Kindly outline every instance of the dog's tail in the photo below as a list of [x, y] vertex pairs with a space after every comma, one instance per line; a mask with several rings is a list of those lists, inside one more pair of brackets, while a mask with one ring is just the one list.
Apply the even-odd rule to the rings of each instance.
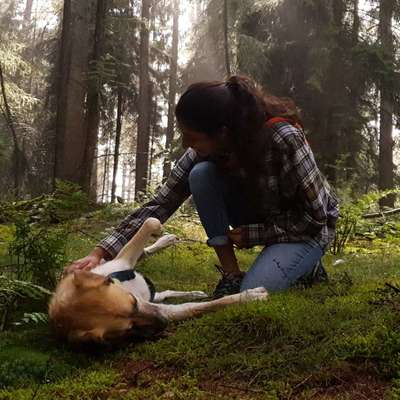
[[158, 219], [154, 218], [148, 218], [137, 232], [121, 250], [118, 254], [115, 259], [120, 259], [126, 261], [133, 268], [136, 264], [138, 260], [143, 253], [144, 249], [146, 243], [152, 235], [160, 235], [162, 226], [161, 223]]

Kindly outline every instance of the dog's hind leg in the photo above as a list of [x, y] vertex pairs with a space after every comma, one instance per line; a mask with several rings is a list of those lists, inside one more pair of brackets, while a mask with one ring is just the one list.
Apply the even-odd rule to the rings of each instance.
[[192, 299], [200, 299], [207, 298], [208, 296], [205, 292], [199, 291], [179, 291], [168, 290], [164, 291], [155, 293], [155, 295], [153, 301], [155, 303], [160, 303], [167, 299], [173, 298]]
[[219, 299], [205, 302], [197, 302], [180, 304], [176, 305], [172, 304], [157, 304], [151, 303], [143, 304], [140, 311], [144, 316], [149, 313], [154, 312], [168, 320], [177, 321], [182, 320], [200, 315], [206, 312], [212, 312], [232, 304], [236, 304], [256, 300], [263, 300], [267, 298], [268, 294], [265, 288], [259, 287], [260, 288], [249, 289], [243, 292], [236, 294], [223, 297]]

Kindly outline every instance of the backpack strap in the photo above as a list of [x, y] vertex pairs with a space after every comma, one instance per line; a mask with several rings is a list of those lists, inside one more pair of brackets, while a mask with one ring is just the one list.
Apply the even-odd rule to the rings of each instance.
[[272, 117], [266, 121], [266, 124], [268, 128], [271, 128], [274, 124], [282, 122], [285, 122], [290, 124], [297, 128], [302, 130], [302, 129], [301, 125], [290, 118], [280, 117]]
[[267, 120], [266, 121], [266, 125], [268, 128], [272, 128], [274, 124], [278, 123], [285, 122], [293, 126], [301, 131], [305, 141], [309, 146], [309, 144], [304, 134], [303, 127], [298, 123], [292, 119], [291, 118], [279, 117], [273, 117]]

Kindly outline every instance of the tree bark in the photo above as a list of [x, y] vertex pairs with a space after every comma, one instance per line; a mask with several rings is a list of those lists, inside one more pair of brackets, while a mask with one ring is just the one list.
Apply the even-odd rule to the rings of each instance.
[[136, 165], [135, 188], [135, 200], [139, 200], [146, 191], [148, 176], [149, 139], [150, 134], [149, 107], [149, 31], [149, 23], [151, 0], [142, 0], [141, 29], [140, 33], [139, 76], [139, 97], [138, 112], [139, 112], [138, 121]]
[[14, 195], [18, 198], [20, 191], [20, 186], [21, 164], [21, 152], [19, 147], [18, 140], [11, 111], [8, 101], [5, 88], [3, 70], [0, 62], [0, 84], [5, 111], [3, 111], [5, 119], [10, 130], [12, 137], [14, 148], [13, 147], [14, 175]]
[[[384, 76], [381, 80], [380, 85], [380, 128], [379, 151], [379, 189], [382, 190], [393, 188], [394, 182], [393, 147], [394, 142], [392, 138], [394, 103], [394, 98], [393, 87], [388, 78]], [[392, 66], [394, 65], [394, 41], [392, 31], [392, 22], [395, 0], [381, 0], [380, 3], [379, 37], [382, 49], [385, 57], [385, 61]], [[380, 201], [381, 206], [394, 207], [395, 195], [389, 195]]]
[[[348, 119], [344, 129], [344, 141], [345, 141], [347, 157], [345, 161], [346, 171], [345, 176], [347, 182], [351, 182], [352, 178], [357, 170], [358, 162], [357, 164], [358, 157], [357, 156], [360, 152], [362, 141], [359, 134], [356, 133], [360, 131], [359, 123], [360, 117], [359, 109], [361, 85], [360, 79], [358, 57], [353, 56], [353, 61], [352, 70], [348, 84], [350, 91], [348, 98], [349, 100], [350, 108], [355, 114]], [[351, 36], [351, 45], [353, 50], [358, 46], [359, 40], [360, 23], [359, 8], [359, 0], [353, 0], [353, 20]]]
[[115, 203], [116, 183], [116, 179], [118, 168], [119, 160], [120, 142], [122, 126], [123, 106], [123, 101], [122, 88], [118, 86], [117, 103], [117, 113], [116, 134], [115, 139], [114, 156], [113, 169], [112, 186], [111, 199], [111, 203]]
[[168, 102], [168, 118], [166, 136], [166, 154], [163, 166], [163, 181], [165, 181], [171, 172], [172, 152], [172, 147], [174, 136], [175, 118], [174, 116], [175, 102], [177, 90], [177, 78], [178, 56], [179, 34], [179, 24], [180, 4], [179, 0], [174, 0], [173, 27], [172, 49], [171, 53], [170, 62], [169, 87]]
[[87, 84], [89, 42], [90, 38], [88, 27], [93, 19], [94, 9], [94, 0], [85, 1], [75, 0], [64, 0], [64, 5], [60, 53], [58, 62], [59, 66], [58, 77], [58, 96], [57, 108], [54, 170], [54, 178], [70, 181], [84, 186], [88, 168], [92, 166], [93, 162], [86, 161], [88, 141], [85, 114], [85, 100], [88, 89]]
[[29, 24], [31, 20], [31, 16], [32, 10], [33, 0], [27, 0], [24, 12], [24, 24], [25, 26], [29, 25]]
[[122, 185], [121, 196], [123, 200], [127, 200], [126, 192], [127, 174], [127, 167], [126, 156], [123, 156], [122, 159]]
[[154, 95], [154, 85], [152, 81], [150, 84], [150, 91], [149, 102], [150, 100], [149, 106], [151, 114], [150, 115], [150, 127], [151, 125], [150, 134], [149, 159], [148, 168], [148, 182], [150, 186], [153, 178], [152, 173], [152, 169], [154, 158], [154, 146], [155, 138], [157, 135], [157, 96]]
[[228, 77], [231, 75], [230, 55], [229, 48], [229, 29], [228, 8], [228, 0], [224, 0], [223, 5], [223, 11], [224, 25], [223, 23], [224, 31], [224, 41], [225, 59], [226, 73]]
[[334, 32], [332, 37], [335, 41], [336, 46], [331, 49], [330, 60], [327, 75], [324, 99], [322, 102], [324, 109], [323, 115], [326, 123], [325, 138], [324, 136], [326, 149], [329, 148], [329, 152], [325, 152], [326, 168], [326, 174], [329, 180], [336, 184], [338, 177], [338, 158], [340, 157], [342, 148], [342, 136], [345, 125], [341, 118], [343, 111], [344, 86], [337, 83], [343, 82], [342, 71], [343, 62], [344, 58], [341, 43], [344, 27], [343, 26], [346, 8], [343, 0], [336, 0], [331, 3], [330, 23]]
[[102, 191], [101, 198], [101, 202], [104, 203], [105, 192], [106, 184], [106, 180], [108, 167], [109, 149], [109, 141], [108, 139], [104, 158], [103, 169]]
[[92, 198], [96, 198], [96, 188], [97, 184], [95, 162], [95, 153], [97, 144], [100, 116], [100, 107], [99, 102], [101, 90], [101, 82], [98, 73], [98, 65], [103, 54], [105, 27], [105, 22], [107, 6], [107, 0], [97, 0], [96, 19], [95, 26], [93, 50], [91, 59], [89, 63], [89, 72], [87, 100], [87, 112], [86, 116], [87, 126], [84, 165], [83, 187], [86, 193], [89, 193]]

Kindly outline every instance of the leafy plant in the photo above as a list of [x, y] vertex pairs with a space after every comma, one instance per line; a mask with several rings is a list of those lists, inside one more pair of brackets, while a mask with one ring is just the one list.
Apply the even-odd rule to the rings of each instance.
[[13, 308], [18, 299], [28, 299], [37, 300], [44, 299], [52, 293], [48, 289], [30, 282], [11, 278], [4, 275], [0, 275], [0, 331], [4, 330], [7, 318], [11, 309]]
[[24, 314], [23, 318], [19, 321], [14, 323], [14, 325], [23, 325], [30, 324], [32, 323], [37, 325], [40, 324], [47, 324], [48, 322], [48, 315], [47, 313], [39, 312], [32, 312], [30, 313], [24, 313]]
[[35, 283], [51, 289], [55, 287], [56, 281], [56, 275], [66, 263], [65, 244], [65, 231], [53, 229], [51, 230], [44, 227], [33, 224], [29, 224], [27, 220], [23, 219], [16, 222], [16, 230], [14, 240], [10, 243], [9, 250], [11, 257], [16, 259], [16, 274], [18, 279], [30, 280]]
[[394, 190], [378, 191], [368, 193], [353, 201], [342, 203], [340, 209], [340, 216], [336, 228], [336, 234], [331, 247], [332, 254], [337, 254], [343, 252], [348, 242], [354, 235], [362, 217], [366, 212], [382, 198], [390, 194], [399, 193], [400, 189], [392, 189]]

